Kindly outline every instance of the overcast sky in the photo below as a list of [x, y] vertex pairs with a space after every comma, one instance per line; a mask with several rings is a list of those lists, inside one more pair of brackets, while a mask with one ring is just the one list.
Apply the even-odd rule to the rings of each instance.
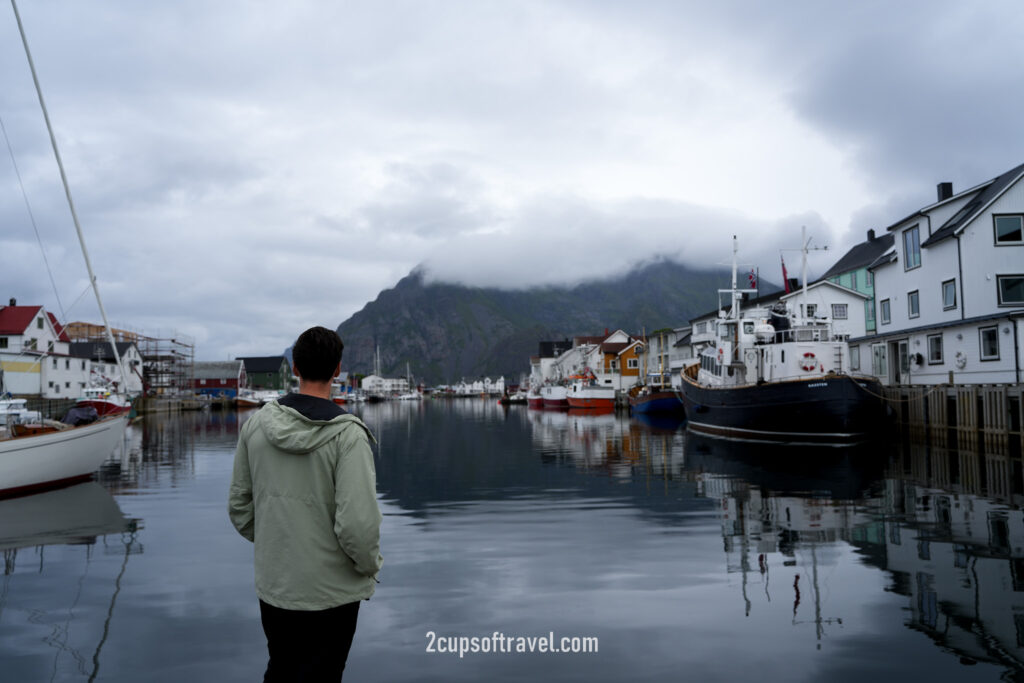
[[[513, 287], [578, 281], [663, 256], [702, 266], [728, 262], [733, 233], [740, 237], [741, 261], [758, 265], [767, 278], [779, 281], [779, 249], [799, 247], [801, 225], [826, 252], [811, 257], [818, 274], [864, 236], [933, 201], [940, 180], [965, 190], [1024, 161], [1024, 2], [724, 2], [644, 1], [176, 2], [21, 0], [19, 5], [111, 323], [153, 334], [184, 333], [195, 338], [197, 360], [280, 353], [305, 326], [339, 324], [420, 263], [437, 279]], [[99, 319], [73, 229], [11, 7], [0, 4], [0, 111], [68, 320]], [[58, 307], [6, 143], [0, 142], [0, 299]], [[798, 271], [799, 255], [788, 252], [787, 268]]]

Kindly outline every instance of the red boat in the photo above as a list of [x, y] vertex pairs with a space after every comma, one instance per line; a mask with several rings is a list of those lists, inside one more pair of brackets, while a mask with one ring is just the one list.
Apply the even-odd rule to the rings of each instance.
[[108, 389], [96, 387], [89, 387], [84, 390], [84, 395], [76, 401], [78, 406], [92, 406], [100, 417], [128, 413], [131, 409], [131, 403], [125, 395], [111, 393]]
[[595, 383], [580, 379], [572, 384], [567, 394], [567, 400], [570, 407], [590, 409], [614, 409], [615, 403], [615, 388], [602, 386]]

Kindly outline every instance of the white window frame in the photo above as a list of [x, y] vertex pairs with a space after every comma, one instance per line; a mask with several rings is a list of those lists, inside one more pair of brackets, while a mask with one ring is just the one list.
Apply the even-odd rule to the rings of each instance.
[[[943, 336], [940, 332], [939, 334], [934, 334], [926, 336], [927, 355], [927, 361], [929, 365], [936, 365], [944, 363]], [[938, 341], [938, 354], [937, 358], [933, 357], [932, 350], [932, 342], [936, 340]]]
[[[979, 335], [979, 357], [981, 361], [996, 361], [1000, 359], [999, 348], [999, 332], [998, 325], [993, 326], [981, 327], [978, 329]], [[994, 355], [985, 355], [985, 334], [991, 332], [994, 336], [996, 347], [996, 351]]]
[[1003, 296], [1002, 281], [1009, 279], [1020, 279], [1024, 280], [1024, 274], [1004, 274], [996, 276], [996, 284], [998, 305], [1002, 307], [1018, 307], [1024, 304], [1024, 300], [1018, 301], [1012, 301], [1008, 302], [1004, 301]]
[[[920, 230], [918, 224], [902, 232], [904, 255], [904, 270], [907, 271], [920, 267], [921, 263]], [[908, 237], [913, 237], [913, 244], [908, 244]], [[912, 254], [914, 258], [911, 258]]]
[[880, 309], [879, 320], [879, 324], [885, 325], [891, 323], [891, 304], [890, 299], [886, 298], [881, 300], [879, 303]]
[[831, 303], [832, 317], [835, 320], [844, 320], [848, 319], [848, 304], [842, 303]]
[[[1024, 215], [1018, 214], [993, 214], [993, 236], [995, 246], [1016, 246], [1024, 244]], [[999, 240], [998, 225], [1000, 219], [1013, 219], [1017, 219], [1022, 238], [1015, 240]]]
[[627, 369], [639, 369], [639, 359], [635, 358], [628, 358], [627, 361], [627, 366], [626, 364]]
[[[941, 291], [943, 310], [953, 310], [957, 308], [957, 304], [956, 279], [951, 279], [942, 282]], [[951, 289], [953, 297], [952, 305], [947, 303], [946, 296], [947, 286]]]
[[912, 319], [920, 317], [920, 297], [919, 290], [914, 290], [907, 293], [908, 314], [908, 318]]

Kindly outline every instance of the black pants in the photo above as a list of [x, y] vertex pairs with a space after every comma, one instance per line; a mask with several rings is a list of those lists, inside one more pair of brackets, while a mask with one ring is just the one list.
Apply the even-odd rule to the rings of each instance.
[[320, 611], [304, 611], [281, 609], [260, 601], [260, 607], [262, 624], [268, 643], [269, 660], [263, 683], [313, 683], [341, 681], [343, 672], [356, 627], [359, 607], [359, 601]]

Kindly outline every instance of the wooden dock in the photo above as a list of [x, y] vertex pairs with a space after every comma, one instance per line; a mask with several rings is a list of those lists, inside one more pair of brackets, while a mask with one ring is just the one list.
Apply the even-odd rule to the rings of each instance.
[[912, 438], [938, 443], [955, 443], [957, 447], [971, 451], [981, 448], [987, 452], [1005, 452], [1008, 448], [1024, 449], [1024, 384], [987, 384], [983, 385], [944, 385], [884, 387], [885, 398], [894, 411], [897, 424], [908, 431]]

